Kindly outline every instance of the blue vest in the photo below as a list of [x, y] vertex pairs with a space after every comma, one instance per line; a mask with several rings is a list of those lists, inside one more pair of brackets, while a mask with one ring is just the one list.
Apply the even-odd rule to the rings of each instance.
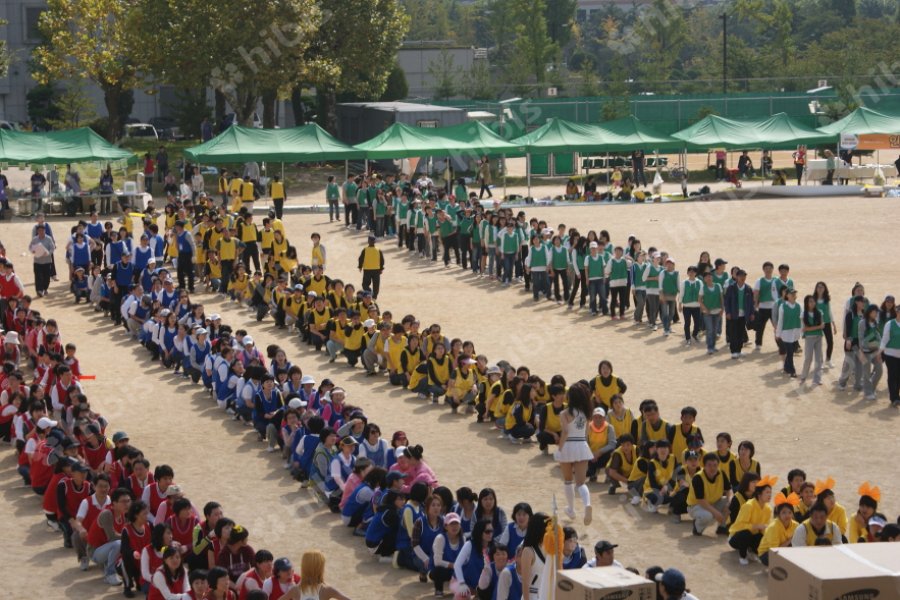
[[72, 248], [73, 255], [72, 256], [72, 260], [73, 266], [86, 268], [90, 262], [90, 248], [88, 243], [85, 242], [80, 245], [75, 243]]
[[365, 513], [366, 509], [370, 506], [370, 503], [361, 501], [359, 497], [362, 492], [367, 490], [371, 491], [371, 487], [367, 484], [361, 482], [352, 493], [341, 511], [342, 516], [353, 519], [351, 518]]
[[391, 466], [388, 462], [388, 454], [393, 455], [393, 452], [389, 451], [387, 443], [380, 443], [384, 440], [379, 439], [378, 448], [374, 451], [369, 450], [365, 445], [360, 444], [358, 453], [360, 456], [364, 456], [370, 459], [373, 465], [387, 469]]
[[267, 398], [261, 387], [255, 396], [253, 415], [253, 421], [263, 421], [265, 413], [274, 412], [283, 406], [281, 395], [277, 389], [273, 389], [270, 395]]
[[400, 524], [398, 528], [396, 543], [396, 549], [401, 550], [410, 549], [412, 546], [409, 534], [403, 524], [406, 512], [411, 512], [413, 524], [414, 522], [424, 517], [421, 507], [417, 508], [407, 503], [401, 510], [400, 515]]
[[133, 263], [134, 261], [135, 267], [139, 270], [144, 270], [146, 267], [152, 254], [152, 250], [148, 247], [139, 247], [135, 250]]
[[177, 334], [178, 328], [176, 327], [171, 330], [164, 326], [163, 335], [163, 345], [166, 351], [172, 351], [174, 348], [174, 341]]
[[145, 319], [149, 313], [149, 309], [146, 307], [139, 301], [137, 304], [134, 315], [136, 318]]
[[192, 343], [192, 347], [194, 350], [194, 355], [196, 363], [202, 367], [207, 357], [211, 351], [211, 343], [207, 340], [203, 346], [196, 343]]
[[122, 254], [124, 248], [121, 242], [114, 242], [109, 245], [110, 254], [109, 255], [110, 263], [112, 264], [116, 264], [120, 262]]
[[[443, 525], [442, 520], [439, 520], [436, 528], [432, 528], [428, 521], [427, 517], [423, 514], [421, 518], [422, 524], [422, 531], [420, 539], [420, 547], [425, 551], [429, 558], [433, 558], [433, 546], [435, 539], [443, 534]], [[433, 570], [434, 566], [432, 559], [428, 562], [432, 568], [428, 570]]]
[[172, 309], [175, 305], [177, 301], [177, 292], [173, 291], [172, 293], [169, 293], [164, 290], [160, 293], [159, 300], [162, 307]]
[[152, 286], [152, 282], [153, 272], [148, 269], [144, 269], [140, 277], [140, 281], [142, 286], [146, 292], [150, 293]]
[[179, 254], [193, 254], [193, 249], [192, 245], [188, 241], [188, 233], [189, 232], [185, 231], [177, 235], [177, 246]]
[[319, 434], [309, 434], [304, 436], [302, 445], [298, 447], [299, 453], [299, 458], [297, 462], [299, 463], [300, 467], [305, 473], [310, 474], [312, 467], [312, 462], [315, 451], [320, 441]]
[[[467, 563], [462, 568], [463, 575], [465, 583], [472, 590], [477, 589], [479, 579], [484, 566], [484, 557], [482, 553], [475, 550], [474, 545], [472, 545], [472, 549]], [[496, 573], [493, 569], [493, 563], [491, 566], [494, 573], [494, 580], [496, 580]]]
[[509, 590], [508, 597], [507, 595], [508, 600], [520, 600], [522, 596], [522, 583], [516, 571], [514, 564], [506, 567], [505, 570], [510, 572], [511, 578], [511, 584]]
[[115, 281], [118, 286], [123, 289], [121, 291], [127, 291], [127, 286], [131, 284], [133, 280], [134, 269], [134, 265], [131, 263], [126, 264], [119, 262], [116, 265], [116, 274]]
[[380, 543], [386, 537], [393, 527], [385, 522], [385, 517], [392, 511], [394, 511], [393, 506], [384, 511], [377, 513], [371, 520], [367, 528], [365, 538], [368, 545]]
[[99, 222], [95, 223], [88, 223], [86, 227], [86, 232], [89, 237], [95, 240], [99, 240], [103, 233], [103, 224]]
[[463, 545], [462, 537], [456, 549], [452, 548], [447, 535], [446, 532], [441, 534], [444, 538], [444, 549], [441, 559], [446, 562], [455, 563]]
[[515, 556], [516, 551], [524, 539], [524, 536], [520, 536], [517, 532], [515, 522], [507, 524], [508, 540], [507, 547], [510, 556]]

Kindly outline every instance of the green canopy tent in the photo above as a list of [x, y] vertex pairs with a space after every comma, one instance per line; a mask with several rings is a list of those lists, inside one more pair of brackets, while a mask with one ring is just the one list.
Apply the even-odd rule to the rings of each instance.
[[819, 131], [832, 135], [849, 134], [859, 135], [870, 134], [900, 134], [900, 116], [893, 116], [881, 113], [861, 106], [842, 119], [820, 128]]
[[629, 116], [622, 119], [600, 123], [596, 127], [603, 139], [602, 150], [608, 152], [623, 152], [637, 150], [664, 151], [678, 151], [684, 148], [684, 141], [662, 134], [633, 116]]
[[771, 117], [752, 119], [730, 119], [714, 115], [710, 115], [691, 126], [673, 134], [672, 137], [683, 141], [690, 150], [706, 150], [712, 148], [741, 149], [788, 149], [800, 144], [810, 145], [830, 143], [833, 139], [832, 135], [801, 125], [782, 112]]
[[258, 129], [234, 125], [209, 141], [185, 150], [185, 156], [200, 163], [212, 164], [235, 163], [251, 160], [271, 162], [313, 162], [329, 160], [343, 160], [362, 159], [366, 154], [336, 139], [315, 123], [288, 129]]
[[135, 162], [137, 158], [133, 153], [113, 145], [89, 128], [79, 128], [74, 130], [43, 132], [22, 132], [6, 130], [0, 130], [0, 162], [8, 164], [25, 165], [51, 165], [86, 162], [119, 163]]

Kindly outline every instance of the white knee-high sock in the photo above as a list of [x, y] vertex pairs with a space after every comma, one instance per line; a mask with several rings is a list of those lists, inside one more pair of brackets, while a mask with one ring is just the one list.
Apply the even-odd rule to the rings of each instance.
[[578, 492], [580, 496], [582, 502], [585, 507], [591, 506], [590, 493], [587, 485], [583, 484], [578, 487]]
[[566, 500], [568, 510], [574, 510], [574, 505], [575, 487], [574, 482], [564, 482], [564, 489]]

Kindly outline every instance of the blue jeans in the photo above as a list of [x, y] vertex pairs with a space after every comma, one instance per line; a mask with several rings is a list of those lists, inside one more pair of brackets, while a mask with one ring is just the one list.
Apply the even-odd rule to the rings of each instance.
[[713, 314], [705, 313], [703, 317], [705, 325], [707, 349], [710, 350], [714, 350], [716, 341], [717, 334], [721, 326], [721, 313], [717, 314]]
[[538, 301], [539, 295], [544, 294], [549, 301], [550, 297], [550, 289], [548, 275], [546, 271], [532, 271], [531, 274], [532, 281], [533, 299]]
[[677, 308], [677, 304], [675, 300], [660, 301], [660, 314], [664, 330], [668, 334], [671, 330], [671, 323]]
[[510, 283], [512, 278], [517, 253], [503, 253], [503, 266], [502, 281], [505, 283]]
[[589, 299], [590, 309], [592, 313], [597, 313], [597, 301], [599, 296], [600, 306], [603, 313], [607, 313], [607, 306], [603, 279], [593, 279], [588, 281]]
[[99, 565], [104, 566], [104, 575], [108, 577], [116, 574], [116, 564], [120, 555], [121, 540], [114, 540], [103, 545], [93, 551], [92, 560]]
[[479, 273], [481, 270], [481, 260], [483, 249], [480, 244], [474, 244], [472, 248], [471, 265], [473, 273]]

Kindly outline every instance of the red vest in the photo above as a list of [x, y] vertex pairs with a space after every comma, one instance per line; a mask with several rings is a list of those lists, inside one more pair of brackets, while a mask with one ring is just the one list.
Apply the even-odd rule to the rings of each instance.
[[179, 525], [178, 520], [176, 515], [171, 515], [165, 520], [171, 527], [173, 536], [173, 540], [188, 548], [192, 548], [193, 544], [193, 531], [198, 522], [195, 517], [189, 517], [184, 525]]
[[17, 284], [15, 275], [11, 274], [10, 276], [0, 276], [0, 298], [7, 299], [14, 297], [18, 297], [22, 295], [22, 290]]
[[54, 467], [48, 464], [47, 460], [53, 449], [49, 447], [43, 439], [37, 443], [37, 446], [31, 458], [31, 466], [30, 475], [33, 489], [39, 489], [48, 485], [54, 473]]
[[[175, 594], [180, 594], [187, 593], [190, 589], [187, 571], [185, 570], [181, 578], [177, 582], [170, 584], [168, 592]], [[151, 582], [147, 600], [165, 600], [163, 595]], [[163, 567], [160, 567], [152, 573], [162, 572]]]
[[[94, 502], [93, 496], [88, 498], [88, 510], [82, 522], [82, 526], [89, 532], [100, 513], [105, 507], [97, 507]], [[110, 501], [108, 497], [106, 501]]]
[[258, 573], [255, 568], [251, 568], [242, 579], [239, 593], [238, 600], [245, 600], [249, 592], [248, 588], [246, 586], [246, 582], [249, 580], [256, 582], [258, 589], [262, 589], [264, 581]]
[[[78, 510], [82, 501], [89, 498], [94, 492], [92, 484], [85, 480], [82, 485], [81, 490], [75, 490], [74, 482], [71, 478], [67, 478], [62, 481], [66, 487], [65, 496], [66, 510], [70, 519], [74, 519], [77, 515]], [[57, 513], [60, 518], [63, 516], [60, 510]]]
[[101, 443], [97, 448], [92, 448], [87, 445], [82, 445], [81, 450], [86, 462], [92, 470], [97, 471], [100, 469], [105, 462], [107, 455], [109, 451], [105, 443]]
[[148, 504], [150, 514], [155, 516], [159, 507], [166, 499], [165, 495], [160, 495], [158, 484], [154, 482], [153, 484], [148, 484], [149, 492], [149, 500]]
[[[128, 476], [125, 487], [131, 491], [134, 498], [139, 499], [142, 497], [143, 491], [145, 486], [141, 485], [137, 478], [133, 474]], [[148, 473], [147, 485], [154, 484], [154, 479], [152, 473]]]
[[59, 482], [68, 477], [65, 473], [53, 473], [47, 485], [43, 496], [42, 507], [45, 513], [55, 515], [57, 515], [59, 511], [57, 489]]
[[[99, 515], [88, 531], [88, 536], [87, 540], [89, 545], [95, 549], [99, 548], [110, 541], [103, 529], [99, 524]], [[120, 533], [125, 525], [125, 520], [124, 515], [116, 520], [113, 513], [113, 528], [116, 533]], [[112, 512], [108, 507], [101, 512]]]
[[[272, 591], [268, 598], [271, 600], [280, 600], [289, 590], [289, 586], [290, 584], [283, 586], [273, 575], [271, 579]], [[293, 574], [293, 585], [299, 585], [301, 579], [299, 575]]]

